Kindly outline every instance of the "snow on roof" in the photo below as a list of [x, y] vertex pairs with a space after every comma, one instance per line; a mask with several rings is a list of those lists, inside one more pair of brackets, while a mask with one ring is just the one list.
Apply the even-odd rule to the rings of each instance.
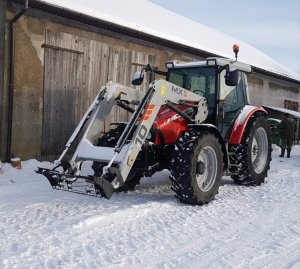
[[168, 40], [227, 58], [233, 58], [232, 45], [237, 42], [240, 46], [239, 61], [249, 64], [254, 67], [296, 80], [300, 82], [300, 76], [248, 44], [244, 42], [177, 14], [145, 0], [88, 0], [84, 1], [80, 0], [43, 0], [42, 2], [77, 12], [82, 13], [95, 18], [103, 20], [148, 34]]

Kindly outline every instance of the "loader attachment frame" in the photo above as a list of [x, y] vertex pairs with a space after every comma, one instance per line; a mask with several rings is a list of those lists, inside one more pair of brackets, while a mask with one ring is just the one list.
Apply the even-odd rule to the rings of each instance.
[[[152, 82], [149, 86], [149, 90], [145, 93], [133, 88], [116, 83], [108, 82], [101, 90], [81, 120], [66, 144], [64, 151], [55, 163], [57, 165], [54, 169], [39, 168], [36, 172], [45, 176], [49, 181], [53, 188], [74, 191], [73, 185], [81, 181], [86, 181], [85, 191], [75, 191], [81, 193], [104, 196], [109, 199], [114, 191], [124, 184], [143, 145], [161, 107], [165, 105], [192, 123], [200, 124], [207, 118], [207, 106], [205, 98], [162, 79], [159, 79]], [[115, 104], [134, 113], [127, 124], [125, 129], [114, 148], [95, 146], [95, 142], [98, 138], [100, 134], [99, 130], [103, 129], [105, 121]], [[107, 162], [109, 164], [103, 168], [103, 172], [100, 177], [92, 176], [83, 176], [81, 172], [81, 167], [82, 161], [88, 161]], [[195, 112], [193, 118], [176, 108], [176, 105], [186, 101], [194, 103]], [[85, 126], [87, 126], [83, 135], [71, 160], [65, 161], [66, 154], [74, 141]], [[113, 175], [114, 181], [107, 180], [109, 175]], [[130, 105], [137, 106], [134, 110]], [[129, 144], [128, 137], [131, 137]]]

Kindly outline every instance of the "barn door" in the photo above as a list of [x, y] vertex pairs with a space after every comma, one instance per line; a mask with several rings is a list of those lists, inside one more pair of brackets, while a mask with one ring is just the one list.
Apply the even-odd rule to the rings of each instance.
[[60, 154], [71, 133], [72, 133], [83, 112], [86, 108], [85, 101], [85, 83], [84, 60], [84, 52], [85, 42], [76, 37], [57, 32], [47, 30], [46, 35], [46, 41], [44, 45], [45, 58], [44, 77], [43, 135], [42, 144], [42, 156], [54, 157]]
[[[146, 53], [132, 51], [121, 47], [110, 47], [106, 44], [99, 41], [82, 38], [70, 34], [48, 30], [46, 32], [46, 41], [44, 45], [45, 53], [44, 80], [43, 123], [43, 132], [42, 153], [43, 159], [52, 160], [58, 156], [62, 151], [67, 141], [80, 120], [100, 89], [107, 81], [111, 80], [115, 82], [131, 86], [131, 82], [132, 74], [148, 64], [154, 65], [155, 56], [151, 56]], [[128, 121], [129, 116], [127, 111], [115, 107], [105, 123], [105, 131], [110, 130], [110, 122]], [[143, 92], [148, 88], [149, 78], [147, 74], [143, 85], [139, 87]], [[99, 130], [99, 134], [104, 130]]]

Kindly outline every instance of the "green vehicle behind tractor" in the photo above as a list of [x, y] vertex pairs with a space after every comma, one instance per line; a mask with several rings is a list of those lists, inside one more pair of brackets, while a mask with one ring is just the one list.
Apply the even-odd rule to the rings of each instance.
[[281, 120], [274, 118], [268, 118], [268, 121], [270, 126], [271, 132], [271, 136], [272, 144], [277, 144], [275, 145], [280, 146], [280, 136], [278, 126], [280, 124]]

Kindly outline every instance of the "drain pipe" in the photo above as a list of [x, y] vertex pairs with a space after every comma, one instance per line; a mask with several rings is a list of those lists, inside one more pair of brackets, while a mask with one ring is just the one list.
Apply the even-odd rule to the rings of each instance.
[[8, 103], [8, 111], [7, 136], [7, 140], [6, 161], [10, 162], [11, 157], [12, 153], [11, 154], [12, 139], [12, 135], [13, 113], [14, 91], [14, 63], [15, 53], [14, 32], [14, 28], [15, 24], [20, 17], [24, 15], [28, 8], [28, 0], [25, 0], [25, 5], [23, 9], [18, 13], [15, 16], [10, 22], [10, 38], [9, 47], [10, 45], [9, 54], [9, 82]]

